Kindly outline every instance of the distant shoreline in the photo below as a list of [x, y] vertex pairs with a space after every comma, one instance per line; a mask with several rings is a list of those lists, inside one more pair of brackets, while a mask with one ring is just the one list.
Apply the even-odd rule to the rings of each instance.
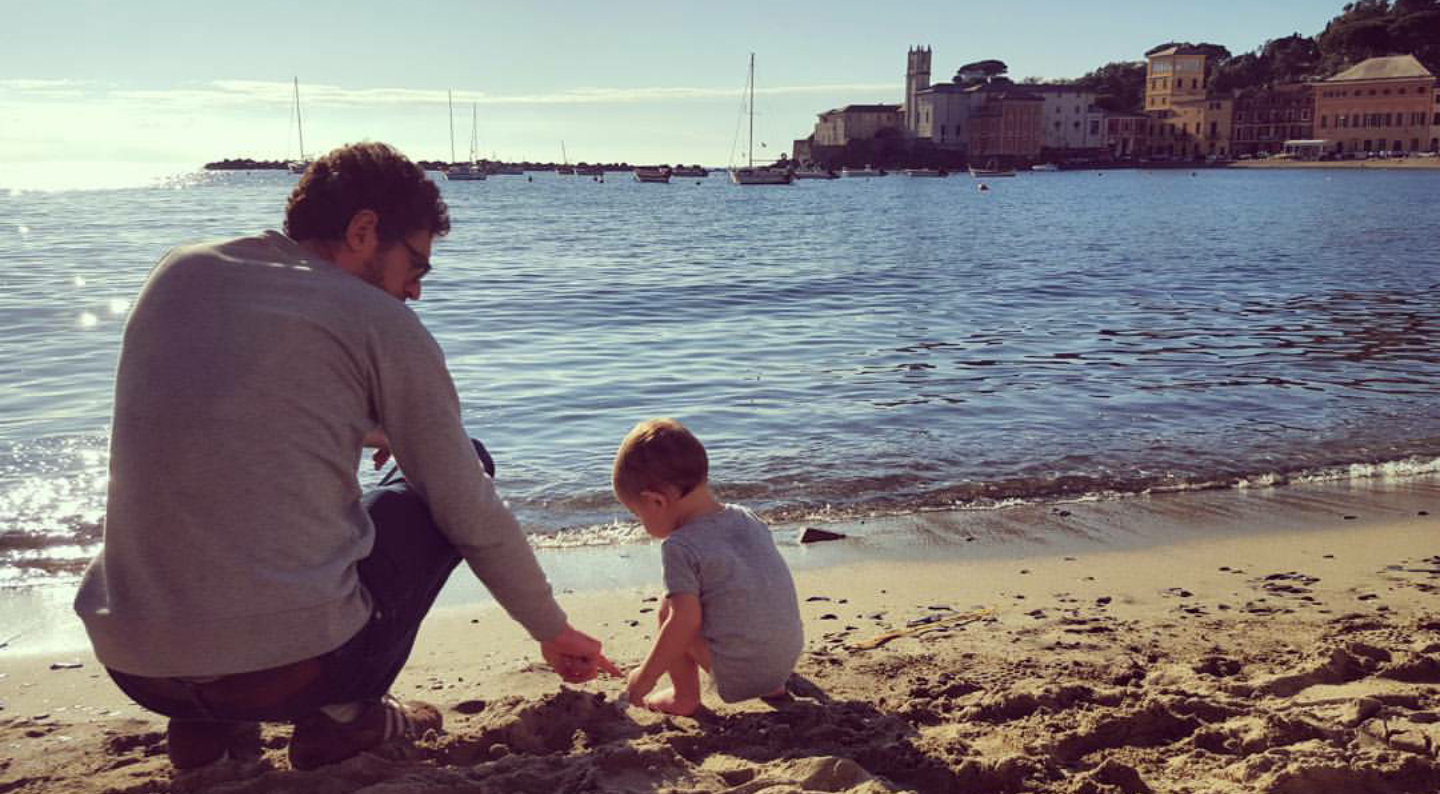
[[1315, 161], [1283, 160], [1264, 160], [1236, 161], [1224, 165], [1230, 168], [1271, 169], [1275, 168], [1342, 169], [1440, 169], [1440, 157], [1434, 158], [1409, 158]]

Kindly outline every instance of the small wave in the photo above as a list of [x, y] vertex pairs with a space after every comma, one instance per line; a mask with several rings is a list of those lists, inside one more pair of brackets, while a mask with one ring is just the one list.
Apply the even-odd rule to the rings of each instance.
[[[1070, 475], [1045, 477], [1018, 477], [986, 482], [968, 482], [935, 487], [906, 494], [874, 495], [873, 484], [851, 479], [844, 484], [854, 494], [873, 494], [846, 500], [744, 501], [771, 525], [820, 524], [939, 511], [992, 511], [1035, 505], [1123, 499], [1141, 496], [1230, 489], [1253, 490], [1308, 484], [1397, 480], [1440, 475], [1440, 456], [1418, 455], [1388, 460], [1344, 462], [1280, 470], [1237, 472], [1185, 478], [1168, 475], [1119, 477]], [[0, 588], [73, 583], [97, 548], [101, 525], [79, 521], [66, 533], [13, 531], [0, 534]], [[527, 525], [530, 542], [537, 549], [621, 546], [650, 540], [641, 524], [612, 519], [590, 523], [581, 522], [556, 529], [553, 520], [544, 531]], [[729, 487], [719, 488], [722, 498], [735, 498]], [[894, 485], [895, 477], [882, 477], [883, 482]], [[576, 498], [587, 504], [593, 501], [582, 495]]]
[[[786, 503], [756, 508], [761, 518], [772, 524], [818, 524], [954, 510], [1000, 510], [1042, 504], [1065, 504], [1132, 498], [1141, 496], [1231, 489], [1250, 490], [1308, 484], [1393, 480], [1440, 475], [1440, 457], [1414, 456], [1403, 459], [1348, 463], [1272, 471], [1240, 473], [1184, 479], [1166, 476], [1119, 478], [1069, 476], [1053, 478], [1020, 478], [984, 483], [970, 483], [940, 488], [906, 497], [896, 496], [858, 500], [851, 503]], [[572, 527], [531, 536], [533, 544], [542, 548], [613, 545], [646, 540], [648, 536], [637, 524], [612, 523]]]

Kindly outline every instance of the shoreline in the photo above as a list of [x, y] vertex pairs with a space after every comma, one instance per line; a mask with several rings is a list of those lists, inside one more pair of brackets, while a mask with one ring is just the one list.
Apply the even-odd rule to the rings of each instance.
[[[1074, 792], [1235, 790], [1329, 794], [1379, 787], [1401, 792], [1435, 790], [1440, 770], [1428, 743], [1440, 739], [1440, 644], [1440, 476], [1389, 481], [1198, 493], [1004, 510], [923, 514], [856, 523], [851, 540], [784, 548], [800, 592], [808, 640], [787, 705], [721, 704], [710, 690], [699, 718], [669, 718], [612, 705], [623, 683], [608, 679], [570, 688], [539, 667], [535, 645], [491, 603], [468, 601], [441, 606], [427, 621], [396, 694], [433, 701], [445, 712], [448, 734], [423, 741], [416, 757], [401, 761], [367, 755], [317, 772], [292, 772], [284, 758], [286, 726], [267, 726], [263, 766], [209, 771], [204, 791], [347, 791], [389, 783], [409, 791], [557, 791], [585, 779], [596, 792], [669, 787], [716, 794], [763, 781], [806, 791]], [[192, 791], [193, 779], [173, 781], [163, 751], [163, 721], [126, 702], [87, 653], [17, 653], [14, 646], [0, 653], [0, 791]], [[659, 551], [637, 546], [541, 556], [574, 625], [601, 638], [622, 668], [639, 663], [653, 634]], [[977, 608], [996, 610], [983, 621], [899, 637], [871, 651], [851, 647], [929, 616], [948, 616]]]
[[[771, 524], [780, 552], [794, 572], [867, 563], [962, 562], [1024, 559], [1048, 554], [1151, 548], [1197, 539], [1221, 539], [1259, 530], [1271, 534], [1343, 527], [1357, 512], [1400, 518], [1424, 510], [1440, 516], [1440, 472], [1396, 474], [1375, 473], [1359, 479], [1290, 482], [1278, 485], [1246, 485], [1146, 494], [1122, 494], [836, 518], [823, 518]], [[78, 580], [0, 590], [0, 627], [0, 666], [8, 656], [88, 653], [88, 639], [71, 606]], [[659, 544], [636, 532], [637, 541], [578, 546], [537, 546], [534, 550], [562, 605], [573, 595], [647, 585], [660, 580]], [[488, 592], [462, 564], [436, 599], [437, 609], [494, 604]], [[808, 526], [845, 534], [845, 540], [801, 545], [797, 537]]]
[[1410, 158], [1316, 161], [1290, 160], [1261, 160], [1235, 161], [1226, 163], [1224, 167], [1235, 168], [1266, 169], [1271, 168], [1320, 168], [1353, 169], [1412, 170], [1440, 169], [1440, 158]]

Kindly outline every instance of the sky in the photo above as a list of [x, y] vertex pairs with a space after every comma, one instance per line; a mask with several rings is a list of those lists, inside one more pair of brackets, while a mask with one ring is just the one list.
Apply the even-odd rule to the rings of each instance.
[[299, 79], [306, 154], [363, 139], [389, 141], [414, 159], [450, 159], [453, 128], [455, 158], [468, 158], [473, 116], [481, 156], [513, 160], [606, 162], [727, 164], [744, 160], [746, 141], [742, 100], [750, 52], [755, 53], [756, 159], [771, 159], [811, 132], [818, 113], [848, 104], [902, 102], [907, 48], [923, 44], [932, 48], [932, 81], [946, 80], [963, 63], [993, 57], [1007, 62], [1011, 77], [1074, 78], [1112, 61], [1141, 60], [1149, 47], [1171, 40], [1218, 42], [1238, 54], [1294, 32], [1312, 36], [1341, 11], [1342, 0], [1220, 0], [1182, 5], [1127, 0], [1087, 3], [1059, 0], [856, 2], [849, 0], [622, 0], [578, 2], [246, 0], [239, 2], [148, 0], [0, 0], [0, 188], [31, 187], [75, 173], [103, 173], [122, 180], [189, 171], [221, 158], [289, 159], [299, 155], [292, 80]]

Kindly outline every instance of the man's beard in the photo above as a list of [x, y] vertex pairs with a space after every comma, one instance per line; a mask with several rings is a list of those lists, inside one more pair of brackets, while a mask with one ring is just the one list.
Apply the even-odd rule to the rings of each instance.
[[384, 273], [385, 267], [378, 252], [367, 259], [363, 264], [361, 272], [361, 278], [368, 283], [383, 290], [384, 288]]

